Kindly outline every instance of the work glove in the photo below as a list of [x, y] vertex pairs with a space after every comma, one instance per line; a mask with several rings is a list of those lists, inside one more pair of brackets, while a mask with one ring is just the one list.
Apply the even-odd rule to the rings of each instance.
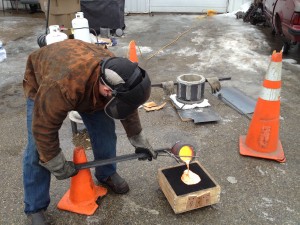
[[219, 79], [216, 77], [212, 77], [210, 78], [206, 78], [207, 81], [211, 87], [211, 90], [213, 94], [220, 91], [221, 89], [221, 85]]
[[48, 170], [59, 180], [61, 180], [66, 179], [75, 175], [79, 172], [78, 171], [75, 167], [75, 164], [71, 161], [66, 161], [65, 157], [62, 151], [60, 151], [60, 153], [52, 159], [49, 161], [44, 163], [40, 161], [39, 164], [44, 167]]
[[166, 95], [170, 95], [174, 94], [174, 82], [172, 81], [168, 81], [166, 82], [162, 82], [162, 87]]
[[145, 153], [149, 156], [138, 159], [143, 160], [149, 159], [147, 160], [151, 161], [153, 157], [155, 159], [157, 158], [157, 154], [153, 149], [151, 145], [149, 143], [142, 130], [138, 135], [133, 136], [129, 138], [130, 143], [136, 148], [135, 152], [136, 154], [141, 153]]

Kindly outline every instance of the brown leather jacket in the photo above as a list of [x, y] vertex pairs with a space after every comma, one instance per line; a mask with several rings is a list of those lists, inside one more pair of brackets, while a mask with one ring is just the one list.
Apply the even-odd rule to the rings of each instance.
[[[112, 57], [113, 53], [96, 45], [83, 42], [79, 40], [69, 39], [62, 42], [55, 43], [44, 47], [30, 54], [28, 58], [23, 83], [25, 96], [35, 101], [33, 117], [32, 129], [41, 161], [46, 162], [50, 160], [58, 154], [60, 149], [58, 132], [69, 111], [87, 112], [90, 113], [103, 109], [108, 100], [99, 94], [99, 75], [101, 70], [100, 63], [103, 58]], [[134, 136], [142, 130], [137, 110], [126, 119], [121, 121], [123, 125], [128, 137]]]

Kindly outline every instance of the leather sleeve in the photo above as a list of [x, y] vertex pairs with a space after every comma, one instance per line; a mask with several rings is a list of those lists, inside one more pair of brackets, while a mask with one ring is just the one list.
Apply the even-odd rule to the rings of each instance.
[[36, 142], [37, 148], [41, 161], [46, 162], [50, 160], [56, 156], [60, 151], [59, 134], [59, 130], [62, 124], [68, 113], [73, 107], [69, 101], [68, 103], [67, 97], [63, 95], [59, 86], [56, 82], [52, 81], [48, 81], [41, 84], [35, 98], [35, 103], [33, 116], [32, 129], [34, 137]]
[[127, 136], [127, 137], [131, 137], [138, 134], [142, 131], [142, 127], [140, 121], [139, 115], [138, 114], [138, 110], [135, 110], [134, 113], [133, 113], [126, 118], [127, 119], [121, 120], [121, 122], [126, 132]]

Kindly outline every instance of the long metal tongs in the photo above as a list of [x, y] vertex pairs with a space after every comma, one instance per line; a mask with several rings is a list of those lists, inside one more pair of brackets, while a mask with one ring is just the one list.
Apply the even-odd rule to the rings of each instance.
[[[132, 153], [134, 154], [129, 154], [125, 155], [117, 156], [113, 158], [101, 160], [97, 160], [84, 163], [78, 164], [75, 165], [76, 169], [80, 170], [83, 169], [94, 168], [92, 167], [102, 166], [114, 163], [131, 160], [136, 159], [144, 158], [148, 156], [146, 153]], [[187, 157], [196, 158], [199, 156], [180, 156], [176, 155], [171, 152], [171, 148], [163, 148], [154, 150], [157, 154], [157, 156], [169, 156], [176, 160], [177, 163], [183, 162], [180, 159], [180, 157]]]
[[[158, 87], [163, 88], [163, 84], [164, 82], [160, 83], [155, 83], [151, 84], [151, 87]], [[231, 80], [231, 77], [221, 77], [223, 78], [218, 78], [219, 81], [222, 81]], [[174, 85], [178, 85], [179, 84], [175, 81], [167, 81], [169, 82], [173, 82]], [[207, 79], [204, 81], [207, 82]]]
[[[78, 164], [75, 165], [76, 169], [80, 170], [99, 166], [102, 166], [114, 163], [130, 160], [144, 158], [148, 156], [146, 153], [132, 153], [134, 154], [130, 154], [119, 156], [117, 156], [113, 158], [101, 160], [97, 160], [84, 163]], [[158, 149], [154, 150], [158, 155], [162, 152], [170, 151], [170, 148], [161, 148], [163, 149]]]

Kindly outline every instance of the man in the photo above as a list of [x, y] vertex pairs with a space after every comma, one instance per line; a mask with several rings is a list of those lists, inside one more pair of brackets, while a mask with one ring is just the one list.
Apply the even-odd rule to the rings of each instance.
[[[51, 173], [59, 180], [68, 178], [77, 174], [74, 162], [66, 160], [59, 144], [59, 137], [58, 132], [69, 111], [75, 110], [80, 114], [90, 136], [93, 151], [95, 160], [106, 159], [116, 156], [116, 139], [114, 119], [120, 119], [126, 132], [130, 142], [136, 149], [136, 153], [142, 152], [147, 154], [149, 160], [156, 158], [156, 154], [144, 135], [139, 118], [137, 108], [150, 97], [151, 84], [147, 72], [127, 59], [116, 57], [109, 51], [92, 44], [86, 43], [79, 40], [70, 39], [62, 42], [54, 43], [38, 50], [29, 55], [23, 82], [24, 91], [27, 98], [27, 117], [28, 143], [24, 153], [23, 164], [23, 172], [25, 212], [31, 220], [32, 224], [47, 224], [44, 213], [50, 202], [49, 190]], [[106, 166], [96, 167], [95, 176], [98, 181], [105, 184], [115, 192], [121, 194], [127, 193], [129, 189], [127, 182], [116, 172], [116, 163]]]

